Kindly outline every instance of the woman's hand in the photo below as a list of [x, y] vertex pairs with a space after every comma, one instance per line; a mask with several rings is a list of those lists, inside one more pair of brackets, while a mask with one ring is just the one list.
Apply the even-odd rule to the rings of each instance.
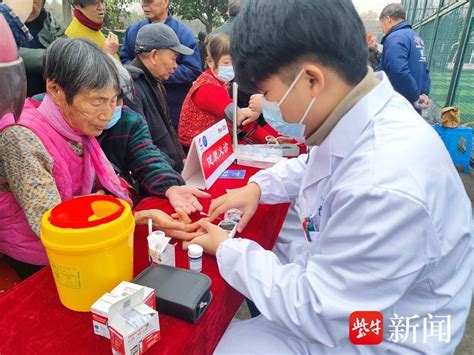
[[166, 196], [173, 207], [178, 214], [178, 209], [180, 209], [188, 215], [198, 211], [202, 211], [203, 209], [202, 205], [199, 203], [198, 198], [210, 198], [209, 194], [194, 188], [187, 186], [171, 186], [166, 192]]
[[254, 214], [258, 206], [261, 195], [260, 187], [255, 183], [251, 183], [244, 187], [228, 191], [226, 195], [220, 197], [212, 202], [209, 211], [209, 218], [211, 222], [226, 211], [233, 208], [239, 209], [242, 213], [241, 221], [238, 225], [237, 230], [240, 234]]
[[113, 56], [118, 52], [119, 46], [119, 41], [118, 36], [113, 33], [110, 30], [106, 39], [105, 44], [104, 51], [109, 54]]
[[204, 251], [208, 254], [215, 255], [218, 248], [222, 242], [229, 239], [227, 232], [219, 227], [212, 224], [207, 219], [203, 219], [197, 223], [201, 226], [199, 230], [203, 234], [189, 241], [185, 241], [182, 245], [184, 250], [187, 250], [189, 244], [197, 244], [203, 247]]
[[177, 220], [162, 211], [154, 209], [155, 210], [148, 210], [140, 211], [135, 213], [135, 221], [137, 225], [147, 225], [150, 218], [155, 229], [162, 231], [168, 236], [182, 240], [191, 240], [203, 234], [203, 231], [198, 231], [201, 226], [197, 223], [192, 224], [186, 223], [182, 220]]
[[262, 99], [263, 95], [259, 94], [255, 94], [250, 97], [249, 106], [249, 108], [254, 112], [261, 114], [263, 112], [262, 103]]

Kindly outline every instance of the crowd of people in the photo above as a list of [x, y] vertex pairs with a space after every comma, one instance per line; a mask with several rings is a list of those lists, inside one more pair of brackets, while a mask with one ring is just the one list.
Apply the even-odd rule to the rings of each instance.
[[[207, 103], [202, 94], [196, 99], [190, 91], [192, 84], [202, 73], [200, 54], [193, 34], [186, 26], [168, 14], [168, 0], [143, 0], [142, 5], [146, 19], [128, 27], [121, 50], [116, 35], [110, 31], [106, 37], [102, 31], [107, 8], [103, 0], [71, 0], [74, 19], [66, 30], [45, 7], [45, 0], [33, 0], [30, 14], [17, 25], [26, 38], [16, 41], [26, 69], [27, 97], [19, 122], [3, 120], [0, 141], [2, 162], [1, 173], [2, 208], [7, 209], [2, 217], [18, 226], [12, 236], [2, 236], [4, 245], [1, 250], [22, 277], [27, 277], [47, 263], [46, 254], [39, 240], [41, 217], [45, 212], [59, 203], [75, 196], [93, 193], [110, 193], [136, 204], [144, 197], [154, 196], [168, 199], [177, 212], [190, 214], [203, 208], [197, 198], [208, 198], [208, 194], [186, 186], [180, 174], [190, 143], [179, 138], [177, 132], [180, 112], [184, 98], [189, 94], [189, 101], [202, 103], [194, 108], [194, 113], [203, 116], [222, 98], [217, 97]], [[214, 84], [220, 88], [226, 96], [227, 104], [231, 102], [226, 86], [233, 78], [215, 63], [206, 62]], [[209, 122], [203, 121], [186, 136], [186, 128], [182, 136], [190, 139], [225, 117], [224, 109], [219, 109]], [[239, 111], [239, 121], [254, 122], [259, 116], [247, 108]], [[205, 49], [209, 58], [223, 55], [211, 39]], [[151, 213], [157, 226], [173, 221], [168, 215]], [[230, 42], [227, 35], [217, 36], [225, 43], [227, 60], [230, 60]], [[3, 13], [17, 20], [7, 2], [2, 5]], [[240, 1], [234, 0], [230, 2], [231, 11], [240, 11]], [[182, 224], [177, 229], [187, 230]], [[232, 70], [231, 61], [226, 68]]]
[[[146, 196], [167, 198], [178, 214], [172, 217], [157, 209], [136, 213], [137, 225], [152, 219], [154, 226], [185, 242], [202, 245], [207, 253], [216, 256], [222, 278], [251, 301], [261, 315], [249, 321], [231, 324], [215, 352], [220, 353], [341, 353], [374, 352], [370, 347], [355, 347], [347, 338], [347, 316], [360, 309], [380, 310], [387, 319], [394, 315], [450, 315], [450, 344], [434, 340], [401, 344], [388, 340], [378, 346], [377, 352], [452, 352], [462, 337], [472, 295], [472, 266], [471, 207], [461, 181], [439, 137], [418, 113], [429, 106], [430, 79], [423, 40], [413, 31], [401, 4], [389, 4], [379, 16], [384, 33], [382, 54], [373, 38], [368, 38], [361, 20], [350, 0], [229, 0], [227, 22], [207, 36], [199, 35], [199, 44], [191, 30], [169, 13], [170, 0], [140, 0], [145, 19], [127, 27], [121, 47], [115, 33], [102, 31], [107, 8], [104, 0], [70, 0], [74, 18], [66, 29], [45, 8], [45, 0], [33, 0], [29, 12], [7, 0], [0, 8], [14, 36], [26, 70], [28, 97], [16, 117], [8, 113], [0, 122], [0, 250], [23, 279], [49, 262], [39, 238], [42, 214], [62, 201], [88, 194], [111, 194], [136, 205]], [[211, 203], [209, 218], [190, 225], [188, 215], [203, 209], [199, 199], [211, 197], [206, 193], [187, 186], [180, 174], [194, 137], [223, 119], [233, 121], [233, 101], [229, 91], [231, 82], [239, 82], [238, 134], [243, 142], [266, 143], [268, 136], [309, 146], [310, 152], [257, 173], [244, 188], [231, 191]], [[239, 238], [229, 240], [225, 231], [210, 223], [226, 210], [237, 207], [243, 214], [238, 230], [242, 232], [260, 203], [293, 202], [274, 252], [263, 250], [257, 243]], [[10, 70], [22, 75], [15, 57]]]

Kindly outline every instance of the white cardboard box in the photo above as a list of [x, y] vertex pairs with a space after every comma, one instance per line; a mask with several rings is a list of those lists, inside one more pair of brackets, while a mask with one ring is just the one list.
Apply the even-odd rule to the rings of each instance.
[[142, 289], [132, 294], [125, 297], [111, 306], [109, 313], [109, 326], [111, 338], [112, 353], [115, 355], [131, 355], [142, 354], [155, 344], [161, 339], [158, 312], [143, 303], [144, 299], [144, 287]]
[[[110, 339], [110, 334], [108, 326], [109, 318], [109, 312], [111, 306], [125, 297], [136, 292], [142, 288], [142, 286], [128, 282], [123, 281], [109, 293], [104, 294], [102, 297], [91, 306], [93, 324], [94, 334]], [[144, 297], [145, 295], [144, 303], [156, 311], [156, 303], [155, 290], [144, 286]]]
[[175, 248], [176, 244], [169, 244], [171, 238], [167, 237], [164, 232], [160, 231], [155, 231], [150, 234], [147, 238], [148, 242], [148, 246], [149, 256], [150, 262], [157, 264], [161, 264], [170, 266], [175, 267]]

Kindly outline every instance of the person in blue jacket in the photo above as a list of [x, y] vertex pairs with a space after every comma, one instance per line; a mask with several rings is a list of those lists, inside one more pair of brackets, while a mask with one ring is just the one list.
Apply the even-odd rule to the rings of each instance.
[[408, 100], [415, 108], [418, 112], [429, 107], [430, 101], [428, 97], [430, 90], [431, 79], [430, 79], [424, 42], [416, 32], [412, 29], [411, 25], [406, 19], [406, 12], [404, 8], [401, 4], [395, 3], [386, 6], [382, 11], [379, 18], [381, 27], [385, 34], [381, 42], [384, 46], [381, 60], [377, 70], [381, 70], [386, 73], [394, 89]]
[[200, 54], [196, 40], [192, 31], [185, 25], [171, 16], [168, 11], [170, 0], [141, 0], [141, 5], [144, 11], [145, 19], [129, 26], [126, 31], [122, 47], [119, 53], [120, 58], [123, 64], [129, 64], [136, 57], [135, 46], [136, 38], [139, 30], [144, 26], [151, 23], [164, 23], [172, 28], [178, 37], [181, 44], [194, 50], [194, 54], [187, 56], [180, 55], [177, 59], [178, 66], [171, 78], [166, 81], [165, 85], [167, 93], [167, 99], [170, 112], [170, 117], [174, 127], [177, 129], [182, 105], [187, 94], [193, 83], [202, 72]]

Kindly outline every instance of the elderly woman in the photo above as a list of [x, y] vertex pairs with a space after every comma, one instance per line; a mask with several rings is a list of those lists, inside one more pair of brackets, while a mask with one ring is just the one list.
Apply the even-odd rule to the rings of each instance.
[[107, 37], [105, 37], [101, 30], [104, 25], [106, 7], [105, 0], [69, 0], [75, 10], [73, 11], [74, 18], [66, 30], [66, 35], [71, 38], [86, 38], [94, 42], [108, 54], [115, 55], [117, 59], [119, 59], [117, 52], [119, 48], [119, 41], [117, 36], [113, 32], [109, 32]]
[[[47, 92], [42, 101], [28, 99], [18, 122], [2, 123], [0, 135], [0, 253], [6, 254], [21, 277], [26, 277], [48, 262], [45, 251], [39, 239], [41, 217], [45, 212], [59, 203], [77, 196], [90, 194], [100, 188], [128, 201], [128, 195], [95, 138], [100, 135], [111, 119], [115, 110], [119, 86], [117, 70], [111, 59], [92, 42], [82, 39], [58, 39], [46, 51], [44, 72]], [[184, 231], [189, 227], [159, 211], [145, 211], [136, 216], [137, 223], [145, 223], [150, 217], [158, 228]]]

